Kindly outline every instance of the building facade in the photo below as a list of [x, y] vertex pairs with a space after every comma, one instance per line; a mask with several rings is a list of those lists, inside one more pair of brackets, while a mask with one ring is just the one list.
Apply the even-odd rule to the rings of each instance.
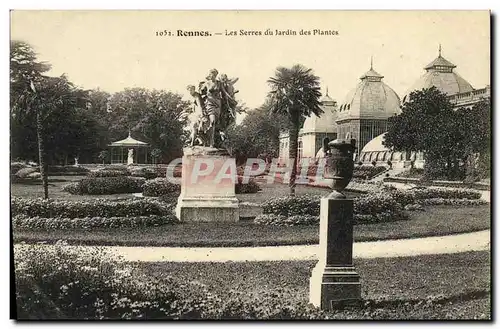
[[[401, 103], [408, 102], [412, 91], [435, 87], [449, 97], [451, 103], [457, 108], [465, 106], [471, 106], [483, 99], [491, 99], [491, 89], [489, 85], [481, 89], [476, 89], [456, 72], [456, 65], [443, 57], [440, 46], [437, 58], [424, 67], [424, 74], [416, 80], [412, 87], [407, 91], [401, 100], [393, 89], [383, 82], [384, 77], [373, 69], [373, 62], [368, 71], [360, 77], [360, 81], [357, 86], [350, 91], [339, 106], [327, 93], [321, 102], [325, 113], [319, 117], [313, 115], [305, 120], [303, 127], [299, 133], [299, 157], [315, 158], [322, 146], [322, 139], [327, 136], [331, 140], [338, 138], [345, 138], [348, 133], [357, 141], [357, 148], [356, 161], [365, 164], [377, 163], [386, 165], [389, 160], [394, 167], [423, 167], [424, 158], [422, 153], [393, 152], [383, 145], [384, 136], [388, 129], [388, 118], [401, 113]], [[283, 162], [288, 159], [289, 147], [288, 132], [282, 132], [280, 136], [280, 158]]]
[[339, 137], [344, 138], [348, 133], [356, 140], [357, 154], [370, 141], [377, 136], [387, 131], [387, 123], [389, 118], [400, 113], [400, 98], [393, 89], [383, 82], [383, 76], [375, 71], [372, 64], [369, 71], [362, 75], [358, 84], [354, 89], [349, 92], [344, 101], [339, 107], [337, 121], [338, 131]]
[[[299, 159], [306, 158], [314, 158], [322, 146], [322, 142], [325, 137], [327, 137], [331, 140], [337, 139], [337, 127], [336, 123], [337, 111], [337, 104], [328, 94], [328, 88], [325, 95], [320, 101], [323, 112], [319, 117], [313, 114], [304, 121], [303, 127], [299, 130], [298, 153]], [[279, 157], [280, 163], [286, 163], [289, 157], [289, 135], [287, 131], [283, 131], [280, 135], [280, 142]]]
[[[438, 57], [429, 64], [424, 67], [425, 72], [413, 85], [402, 99], [403, 103], [409, 101], [411, 92], [416, 90], [420, 90], [435, 87], [440, 91], [448, 95], [450, 102], [455, 105], [455, 109], [466, 106], [471, 106], [482, 100], [491, 98], [491, 89], [489, 85], [481, 89], [474, 89], [471, 84], [455, 72], [456, 65], [444, 58], [441, 53], [441, 47], [439, 47]], [[375, 138], [366, 145], [362, 150], [359, 157], [359, 161], [365, 164], [369, 164], [374, 161], [380, 165], [385, 165], [389, 159], [395, 168], [404, 168], [412, 165], [417, 168], [422, 168], [424, 164], [424, 157], [421, 152], [408, 154], [404, 152], [394, 152], [383, 145], [385, 132]]]

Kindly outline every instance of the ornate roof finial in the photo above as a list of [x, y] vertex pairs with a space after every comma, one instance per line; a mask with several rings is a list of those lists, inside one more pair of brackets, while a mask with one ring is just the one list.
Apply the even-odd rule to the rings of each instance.
[[328, 85], [326, 88], [326, 96], [328, 96]]
[[442, 51], [441, 47], [441, 43], [439, 43], [439, 56], [437, 57], [441, 57], [441, 49]]
[[129, 130], [128, 137], [131, 138], [131, 131], [129, 127]]
[[373, 70], [373, 54], [371, 57], [370, 68], [370, 70]]

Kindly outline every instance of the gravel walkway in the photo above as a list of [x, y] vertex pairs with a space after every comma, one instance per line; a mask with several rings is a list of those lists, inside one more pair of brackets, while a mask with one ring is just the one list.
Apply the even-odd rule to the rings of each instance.
[[[167, 261], [172, 262], [223, 262], [232, 261], [236, 262], [253, 261], [298, 260], [316, 260], [319, 249], [319, 245], [298, 245], [296, 246], [252, 247], [224, 248], [185, 248], [163, 247], [98, 247], [109, 251], [126, 261], [155, 262]], [[444, 254], [474, 251], [490, 250], [490, 230], [440, 237], [434, 237], [411, 239], [405, 239], [369, 242], [359, 242], [354, 244], [353, 252], [354, 258], [381, 258], [437, 254]], [[81, 248], [95, 248], [90, 246]]]

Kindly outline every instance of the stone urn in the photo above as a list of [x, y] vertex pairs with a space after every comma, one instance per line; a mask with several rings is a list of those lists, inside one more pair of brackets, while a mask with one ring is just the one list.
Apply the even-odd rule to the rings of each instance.
[[324, 176], [327, 179], [332, 179], [332, 183], [331, 187], [339, 199], [343, 196], [342, 192], [349, 183], [353, 177], [354, 163], [353, 155], [356, 149], [355, 144], [356, 143], [355, 139], [345, 140], [337, 139], [330, 142], [327, 145], [326, 159], [327, 159]]

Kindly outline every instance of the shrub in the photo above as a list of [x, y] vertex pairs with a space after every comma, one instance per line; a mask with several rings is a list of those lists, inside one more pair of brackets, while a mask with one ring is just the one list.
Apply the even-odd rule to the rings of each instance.
[[422, 199], [436, 198], [453, 199], [468, 199], [472, 200], [481, 198], [481, 193], [473, 190], [463, 189], [457, 189], [435, 188], [425, 188], [423, 189], [412, 189], [410, 193], [414, 193], [415, 199], [421, 200]]
[[143, 186], [143, 196], [157, 197], [163, 195], [169, 194], [175, 192], [179, 192], [181, 188], [180, 184], [176, 184], [169, 182], [167, 178], [158, 178], [146, 181]]
[[29, 174], [26, 177], [26, 178], [31, 179], [41, 179], [41, 174], [38, 172], [33, 172]]
[[26, 164], [21, 162], [11, 162], [10, 165], [10, 171], [11, 175], [12, 175], [16, 174], [19, 170], [30, 167]]
[[67, 166], [51, 165], [52, 166], [48, 166], [48, 175], [51, 176], [73, 175], [84, 175], [90, 172], [90, 170], [86, 168], [79, 166], [70, 166], [72, 165]]
[[320, 197], [313, 195], [303, 195], [299, 196], [288, 196], [269, 199], [262, 204], [263, 214], [272, 214], [281, 215], [287, 217], [295, 215], [307, 215], [318, 216], [320, 211]]
[[404, 208], [405, 210], [410, 211], [425, 211], [424, 207], [422, 205], [418, 204], [407, 204]]
[[11, 212], [12, 216], [19, 215], [24, 215], [31, 217], [54, 218], [54, 217], [69, 218], [100, 217], [127, 217], [157, 215], [165, 215], [167, 216], [171, 214], [171, 210], [164, 204], [155, 200], [146, 199], [119, 201], [104, 199], [95, 199], [87, 201], [52, 200], [23, 198], [13, 197], [11, 200]]
[[423, 199], [417, 200], [417, 204], [425, 206], [440, 205], [466, 206], [478, 206], [488, 204], [488, 202], [482, 199], [457, 199], [435, 198], [430, 198], [428, 199]]
[[80, 182], [74, 182], [66, 184], [62, 187], [62, 191], [70, 193], [70, 194], [79, 195], [83, 194], [83, 191], [82, 191]]
[[380, 213], [391, 212], [397, 213], [401, 212], [402, 208], [395, 198], [390, 194], [382, 192], [377, 193], [368, 194], [360, 198], [356, 198], [354, 201], [354, 213], [359, 214], [372, 215], [376, 215]]
[[158, 197], [158, 201], [173, 209], [175, 208], [178, 201], [179, 195], [181, 193], [175, 192], [171, 193], [170, 193], [162, 195]]
[[389, 210], [374, 214], [357, 214], [355, 213], [353, 217], [354, 223], [356, 225], [379, 223], [392, 222], [402, 220], [408, 220], [409, 216], [404, 212], [400, 210], [394, 211]]
[[238, 178], [238, 182], [235, 186], [235, 193], [238, 194], [245, 194], [256, 193], [261, 190], [261, 187], [257, 184], [253, 178], [249, 179], [248, 183], [243, 183], [243, 177], [239, 176]]
[[353, 178], [363, 178], [361, 179], [367, 178], [369, 179], [387, 170], [388, 169], [384, 166], [379, 166], [373, 165], [375, 166], [370, 166], [362, 165], [364, 166], [359, 166], [354, 168], [353, 174]]
[[87, 174], [87, 177], [91, 178], [104, 177], [115, 177], [128, 176], [131, 174], [127, 171], [117, 170], [95, 170], [97, 171], [92, 171]]
[[[262, 204], [263, 214], [257, 217], [254, 222], [258, 224], [269, 225], [281, 225], [285, 226], [296, 225], [311, 225], [319, 223], [320, 207], [320, 196], [303, 195], [301, 196], [289, 196], [271, 199]], [[407, 220], [408, 216], [403, 210], [402, 206], [389, 194], [385, 192], [379, 192], [354, 199], [353, 206], [354, 220], [355, 224], [360, 224], [384, 222], [388, 222], [400, 220]]]
[[177, 218], [172, 214], [165, 214], [163, 215], [137, 216], [133, 217], [97, 217], [69, 218], [57, 217], [53, 218], [31, 217], [24, 215], [17, 215], [13, 217], [12, 224], [14, 229], [41, 229], [46, 230], [69, 229], [83, 229], [106, 228], [130, 228], [143, 227], [158, 226], [175, 223], [177, 222]]
[[197, 319], [309, 319], [326, 318], [326, 314], [302, 301], [298, 302], [278, 297], [295, 295], [290, 289], [279, 289], [271, 291], [259, 291], [247, 294], [231, 290], [222, 298], [209, 292], [205, 285], [195, 282], [187, 282], [171, 276], [164, 276], [161, 281], [143, 273], [135, 266], [119, 261], [110, 254], [101, 249], [86, 249], [73, 246], [68, 247], [63, 243], [59, 243], [54, 246], [31, 246], [21, 245], [15, 249], [16, 304], [19, 319]]
[[20, 170], [16, 172], [15, 176], [22, 179], [24, 178], [28, 178], [28, 175], [32, 174], [37, 172], [37, 169], [32, 167], [28, 167], [26, 168], [20, 169]]
[[411, 168], [410, 170], [404, 171], [398, 174], [397, 177], [412, 178], [422, 178], [424, 174], [424, 169], [422, 168]]
[[297, 226], [318, 225], [319, 223], [319, 216], [305, 215], [295, 215], [287, 217], [282, 215], [270, 214], [260, 214], [254, 219], [254, 223], [259, 224], [265, 225], [286, 226]]
[[[169, 165], [167, 166], [158, 166], [154, 167], [154, 170], [157, 175], [157, 177], [162, 178], [166, 177], [167, 173], [167, 171], [172, 170], [171, 167], [173, 167]], [[173, 177], [178, 178], [180, 178], [182, 175], [182, 165], [178, 165], [173, 168]]]
[[158, 177], [157, 172], [150, 168], [142, 167], [140, 168], [136, 168], [130, 169], [130, 172], [131, 176], [136, 177], [143, 177], [146, 179], [153, 179]]
[[142, 191], [142, 187], [146, 179], [139, 177], [134, 177], [120, 176], [118, 177], [107, 177], [85, 178], [78, 182], [79, 186], [78, 188], [73, 188], [67, 189], [68, 192], [77, 191], [81, 194], [97, 195], [110, 194], [133, 193], [137, 193]]

